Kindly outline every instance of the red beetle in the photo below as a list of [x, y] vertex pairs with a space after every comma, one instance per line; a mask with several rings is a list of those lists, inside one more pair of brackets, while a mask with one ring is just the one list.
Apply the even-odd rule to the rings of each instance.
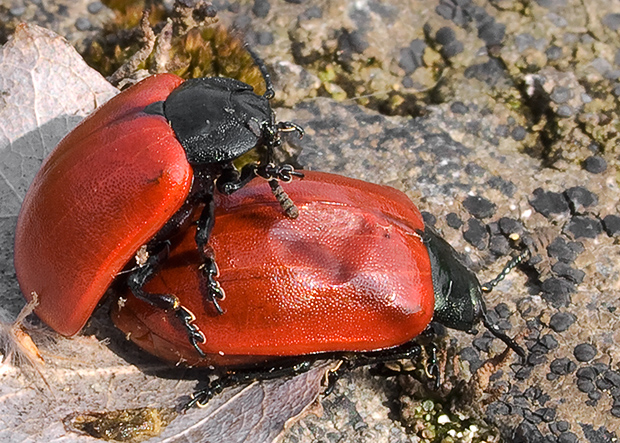
[[294, 220], [285, 218], [263, 188], [252, 184], [230, 196], [217, 196], [217, 223], [209, 242], [221, 264], [219, 280], [228, 297], [221, 303], [226, 315], [219, 315], [204, 294], [204, 276], [195, 268], [200, 259], [188, 230], [173, 246], [170, 257], [159, 274], [145, 285], [150, 292], [175, 293], [195, 318], [193, 323], [204, 335], [203, 358], [188, 344], [177, 318], [134, 297], [129, 293], [123, 295], [113, 310], [114, 323], [143, 349], [166, 360], [192, 365], [213, 365], [236, 368], [286, 357], [341, 351], [363, 352], [394, 348], [411, 341], [423, 331], [432, 319], [452, 328], [470, 330], [481, 318], [493, 333], [523, 356], [523, 350], [488, 321], [482, 296], [482, 288], [475, 276], [457, 260], [453, 249], [424, 225], [420, 212], [405, 194], [392, 188], [325, 173], [305, 172], [305, 179], [288, 184], [287, 191], [299, 208], [299, 217]]
[[[288, 180], [296, 174], [289, 165], [275, 166], [270, 163], [274, 148], [280, 145], [280, 132], [302, 130], [291, 122], [276, 123], [268, 100], [274, 94], [262, 62], [258, 61], [267, 84], [267, 92], [262, 96], [256, 95], [248, 84], [229, 78], [203, 78], [184, 81], [175, 75], [165, 74], [152, 76], [116, 96], [96, 111], [65, 137], [45, 161], [26, 194], [18, 219], [15, 240], [15, 265], [18, 281], [27, 300], [36, 292], [40, 302], [35, 312], [42, 320], [59, 333], [70, 337], [81, 329], [113, 280], [145, 244], [148, 260], [130, 274], [128, 281], [134, 294], [160, 308], [173, 310], [183, 323], [190, 343], [200, 352], [198, 345], [204, 338], [191, 323], [191, 316], [173, 294], [148, 293], [141, 288], [156, 271], [167, 250], [167, 238], [188, 226], [197, 207], [204, 206], [194, 238], [201, 253], [200, 267], [208, 286], [204, 295], [220, 310], [217, 299], [224, 297], [215, 278], [217, 270], [212, 252], [206, 246], [213, 224], [213, 196], [216, 185], [221, 192], [230, 193], [245, 185], [257, 174], [273, 181], [277, 179]], [[239, 173], [231, 162], [253, 148], [262, 149], [260, 165], [248, 165]]]

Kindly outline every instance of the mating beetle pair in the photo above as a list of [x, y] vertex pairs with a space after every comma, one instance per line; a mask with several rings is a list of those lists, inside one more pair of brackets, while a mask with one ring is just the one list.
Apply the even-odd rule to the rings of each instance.
[[[230, 196], [217, 195], [216, 224], [210, 240], [220, 267], [219, 281], [228, 296], [222, 302], [223, 316], [204, 298], [205, 278], [197, 269], [200, 258], [193, 241], [193, 227], [173, 241], [169, 258], [160, 271], [144, 288], [150, 292], [174, 293], [195, 317], [193, 324], [205, 334], [206, 341], [200, 345], [202, 356], [188, 343], [177, 318], [125, 292], [113, 310], [113, 321], [133, 341], [148, 352], [171, 362], [195, 366], [214, 366], [235, 369], [267, 364], [279, 368], [279, 362], [294, 357], [313, 359], [320, 355], [335, 356], [344, 353], [364, 353], [364, 361], [371, 361], [373, 352], [381, 360], [419, 354], [419, 347], [412, 342], [432, 320], [451, 328], [468, 331], [480, 320], [497, 336], [523, 357], [523, 350], [494, 326], [487, 317], [482, 292], [491, 288], [481, 286], [474, 274], [458, 261], [455, 250], [424, 224], [421, 214], [405, 194], [392, 188], [331, 174], [306, 171], [303, 178], [287, 184], [286, 191], [299, 208], [299, 217], [293, 220], [285, 217], [265, 187], [255, 181]], [[208, 388], [194, 400], [200, 405], [218, 391]], [[510, 268], [521, 262], [525, 256], [521, 255], [511, 262]], [[300, 372], [291, 366], [291, 373]], [[232, 383], [239, 378], [234, 373]]]
[[[254, 95], [250, 86], [232, 79], [211, 78], [185, 81], [168, 74], [150, 77], [108, 102], [69, 134], [46, 160], [24, 200], [16, 231], [15, 264], [20, 285], [27, 298], [35, 291], [41, 300], [36, 312], [50, 326], [65, 336], [78, 333], [111, 283], [142, 246], [147, 244], [145, 261], [129, 276], [130, 293], [126, 293], [114, 313], [114, 322], [144, 349], [167, 360], [195, 365], [220, 365], [231, 368], [274, 362], [280, 358], [338, 352], [366, 352], [396, 348], [412, 341], [433, 319], [451, 328], [470, 330], [480, 318], [494, 334], [522, 355], [523, 351], [488, 321], [478, 279], [458, 261], [452, 248], [424, 225], [419, 211], [405, 195], [393, 189], [329, 174], [311, 173], [286, 185], [290, 200], [283, 196], [274, 180], [288, 181], [296, 174], [290, 167], [271, 164], [273, 150], [279, 146], [281, 132], [302, 130], [292, 123], [275, 123], [268, 101], [273, 91], [263, 68], [268, 87], [265, 96]], [[254, 147], [262, 149], [261, 163], [236, 170], [231, 161]], [[269, 180], [278, 201], [259, 183], [249, 181], [257, 174]], [[301, 208], [297, 220], [290, 201]]]

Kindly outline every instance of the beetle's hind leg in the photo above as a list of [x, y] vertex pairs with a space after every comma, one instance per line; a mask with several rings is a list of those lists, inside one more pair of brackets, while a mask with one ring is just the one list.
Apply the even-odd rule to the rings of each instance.
[[210, 382], [207, 387], [194, 392], [191, 396], [191, 400], [183, 407], [185, 411], [195, 406], [200, 407], [205, 407], [210, 400], [227, 388], [260, 380], [269, 380], [289, 376], [295, 376], [310, 370], [314, 361], [310, 359], [293, 363], [289, 361], [283, 363], [267, 369], [253, 370], [241, 370], [229, 372]]
[[138, 298], [158, 308], [168, 311], [173, 311], [182, 323], [188, 335], [189, 341], [202, 358], [206, 355], [199, 347], [199, 343], [205, 343], [206, 339], [204, 335], [193, 322], [195, 318], [194, 314], [185, 307], [181, 305], [177, 297], [171, 294], [153, 293], [148, 292], [143, 289], [144, 285], [152, 278], [159, 268], [161, 263], [168, 256], [169, 242], [161, 242], [149, 255], [145, 262], [132, 272], [127, 279], [127, 284], [134, 295]]

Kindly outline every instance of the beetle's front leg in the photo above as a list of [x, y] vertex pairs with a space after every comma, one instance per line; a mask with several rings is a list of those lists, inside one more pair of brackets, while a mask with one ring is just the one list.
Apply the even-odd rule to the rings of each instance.
[[242, 167], [241, 171], [237, 170], [231, 163], [225, 166], [217, 180], [217, 188], [220, 193], [227, 195], [229, 195], [244, 187], [253, 179], [257, 176], [258, 165], [255, 163], [249, 163]]
[[153, 293], [146, 292], [143, 288], [146, 283], [151, 279], [160, 267], [161, 263], [167, 258], [169, 249], [169, 242], [165, 241], [158, 244], [149, 253], [148, 257], [145, 262], [130, 274], [127, 281], [128, 286], [136, 297], [154, 306], [167, 311], [173, 311], [183, 324], [187, 332], [189, 341], [199, 354], [204, 358], [205, 355], [198, 345], [206, 341], [205, 336], [193, 322], [195, 318], [194, 314], [185, 307], [181, 305], [177, 297], [171, 294]]
[[294, 170], [293, 166], [288, 164], [278, 165], [271, 163], [260, 165], [253, 163], [244, 166], [239, 173], [232, 165], [228, 165], [222, 172], [217, 182], [217, 187], [220, 192], [224, 194], [229, 195], [245, 186], [255, 177], [259, 176], [267, 180], [276, 199], [280, 204], [284, 213], [291, 219], [295, 219], [300, 214], [295, 204], [280, 185], [280, 181], [286, 182], [290, 182], [294, 177], [303, 178], [303, 173]]
[[212, 303], [219, 314], [223, 314], [223, 310], [217, 301], [225, 298], [224, 291], [215, 278], [220, 274], [215, 259], [215, 255], [208, 243], [214, 225], [215, 217], [215, 203], [212, 193], [205, 197], [205, 206], [198, 221], [195, 239], [202, 258], [203, 263], [201, 269], [207, 281], [207, 292], [206, 297]]

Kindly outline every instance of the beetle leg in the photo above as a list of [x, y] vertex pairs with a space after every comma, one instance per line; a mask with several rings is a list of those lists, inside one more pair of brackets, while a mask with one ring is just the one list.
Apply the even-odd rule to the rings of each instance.
[[153, 276], [156, 272], [160, 264], [168, 256], [168, 243], [164, 242], [153, 252], [149, 252], [148, 257], [144, 264], [130, 273], [127, 282], [128, 286], [136, 297], [152, 305], [165, 310], [175, 310], [179, 307], [179, 302], [176, 296], [168, 294], [151, 293], [144, 291], [143, 287]]
[[205, 206], [198, 221], [195, 239], [202, 258], [203, 263], [200, 268], [205, 276], [207, 285], [206, 292], [207, 299], [212, 302], [219, 315], [223, 314], [223, 310], [217, 301], [224, 299], [225, 295], [223, 290], [215, 278], [220, 274], [215, 259], [213, 250], [207, 245], [214, 225], [215, 217], [215, 202], [212, 194], [205, 195]]
[[196, 318], [194, 314], [186, 308], [182, 306], [179, 306], [175, 313], [184, 325], [187, 331], [189, 340], [193, 347], [194, 347], [201, 357], [207, 357], [197, 344], [201, 343], [203, 344], [206, 342], [206, 338], [197, 326], [193, 324]]
[[208, 386], [193, 393], [190, 400], [182, 409], [187, 410], [195, 406], [205, 407], [209, 400], [220, 393], [226, 388], [259, 380], [267, 380], [280, 377], [297, 375], [309, 370], [316, 359], [321, 358], [331, 358], [340, 359], [341, 363], [334, 369], [330, 370], [327, 374], [327, 387], [323, 395], [329, 395], [333, 390], [338, 379], [346, 372], [362, 366], [402, 359], [417, 359], [421, 354], [421, 346], [414, 342], [408, 342], [398, 347], [374, 352], [344, 354], [340, 353], [318, 355], [314, 358], [294, 364], [284, 364], [260, 371], [238, 371], [230, 372], [210, 382]]
[[130, 274], [128, 278], [127, 283], [133, 294], [138, 298], [158, 308], [168, 311], [172, 310], [181, 321], [187, 332], [189, 341], [197, 351], [201, 357], [205, 357], [204, 352], [198, 347], [198, 343], [204, 343], [206, 340], [205, 336], [193, 322], [195, 318], [194, 314], [186, 308], [180, 305], [178, 298], [172, 294], [152, 293], [144, 291], [143, 287], [153, 276], [157, 272], [159, 265], [168, 255], [168, 242], [163, 242], [158, 248], [158, 252], [149, 254], [145, 263]]
[[341, 378], [343, 374], [349, 371], [362, 366], [387, 362], [395, 360], [409, 359], [413, 360], [419, 357], [421, 353], [421, 346], [414, 342], [409, 342], [397, 347], [379, 351], [349, 354], [343, 356], [342, 363], [336, 368], [328, 372], [327, 379], [327, 387], [323, 395], [329, 395], [333, 390], [337, 381]]
[[439, 389], [441, 384], [441, 380], [440, 371], [437, 358], [437, 347], [433, 342], [426, 347], [427, 358], [425, 370], [428, 377], [434, 380], [434, 385], [435, 391]]
[[258, 168], [257, 164], [251, 163], [242, 167], [241, 171], [239, 171], [231, 164], [227, 165], [222, 171], [221, 175], [217, 178], [217, 190], [223, 194], [229, 195], [240, 189], [249, 183], [253, 179], [257, 176], [256, 172]]
[[276, 179], [282, 181], [286, 183], [292, 181], [293, 177], [303, 178], [304, 174], [300, 172], [295, 170], [293, 166], [289, 164], [276, 165], [272, 163], [270, 163], [263, 165], [259, 166], [256, 171], [256, 174], [268, 180]]
[[281, 365], [275, 366], [267, 370], [257, 371], [231, 371], [210, 382], [207, 387], [194, 392], [191, 396], [191, 400], [183, 407], [185, 411], [195, 406], [200, 407], [205, 407], [210, 400], [227, 388], [260, 380], [269, 380], [289, 376], [294, 376], [308, 371], [312, 366], [313, 361], [306, 360], [301, 362], [293, 364], [289, 364], [285, 363]]

